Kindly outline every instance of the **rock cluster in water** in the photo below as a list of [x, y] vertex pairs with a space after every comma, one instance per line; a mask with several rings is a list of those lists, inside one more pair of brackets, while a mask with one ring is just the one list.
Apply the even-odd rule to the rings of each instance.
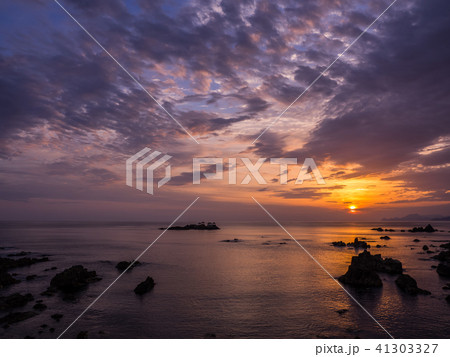
[[420, 226], [421, 227], [414, 227], [411, 229], [407, 231], [410, 232], [414, 233], [419, 232], [432, 233], [438, 231], [438, 230], [433, 228], [429, 223], [425, 228]]
[[342, 241], [338, 241], [332, 242], [333, 247], [334, 246], [341, 247], [345, 247], [345, 246], [349, 247], [353, 247], [359, 249], [366, 249], [370, 248], [370, 245], [363, 241], [362, 241], [358, 239], [360, 238], [356, 237], [353, 242], [346, 243]]

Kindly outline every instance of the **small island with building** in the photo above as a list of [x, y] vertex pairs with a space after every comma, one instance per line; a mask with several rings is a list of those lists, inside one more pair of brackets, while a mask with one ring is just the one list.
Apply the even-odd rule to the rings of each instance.
[[211, 230], [216, 230], [220, 229], [216, 224], [215, 222], [207, 222], [205, 225], [205, 222], [200, 222], [196, 224], [188, 224], [184, 226], [174, 226], [166, 228], [160, 228], [160, 230]]

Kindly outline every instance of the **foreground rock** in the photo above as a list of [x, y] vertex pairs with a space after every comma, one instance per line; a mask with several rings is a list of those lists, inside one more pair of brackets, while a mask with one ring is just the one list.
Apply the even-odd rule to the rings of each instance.
[[[216, 230], [220, 229], [216, 224], [215, 222], [209, 222], [206, 224], [203, 222], [201, 222], [197, 224], [190, 224], [183, 226], [176, 226], [167, 228], [169, 230]], [[162, 230], [167, 229], [165, 228], [159, 228]]]
[[132, 263], [132, 261], [121, 261], [116, 265], [116, 269], [117, 269], [122, 272], [123, 271], [125, 271], [128, 267], [128, 271], [132, 270], [134, 267], [142, 265], [141, 264], [141, 263], [137, 261], [134, 262], [132, 266], [130, 266]]
[[138, 284], [136, 288], [134, 290], [135, 294], [140, 295], [142, 295], [150, 291], [154, 288], [155, 284], [153, 278], [149, 277], [147, 277], [146, 280]]
[[0, 311], [4, 310], [8, 310], [14, 308], [22, 307], [24, 306], [29, 302], [34, 300], [33, 296], [31, 294], [27, 294], [23, 295], [19, 293], [17, 293], [4, 297], [0, 297]]
[[90, 283], [95, 282], [101, 280], [97, 275], [95, 271], [89, 271], [81, 265], [76, 265], [57, 274], [55, 276], [50, 283], [50, 288], [56, 289], [61, 291], [65, 293], [72, 293], [80, 290], [86, 287]]
[[365, 251], [356, 256], [352, 257], [352, 260], [347, 272], [339, 278], [339, 281], [346, 284], [362, 287], [382, 287], [382, 282], [377, 273], [378, 272], [390, 274], [401, 274], [403, 270], [401, 261], [390, 258], [383, 259], [380, 254], [372, 255], [369, 252]]
[[419, 232], [432, 233], [437, 231], [439, 230], [434, 229], [429, 223], [425, 228], [421, 227], [414, 227], [408, 232], [412, 232], [414, 233]]
[[407, 274], [401, 274], [395, 281], [396, 285], [403, 291], [409, 294], [410, 295], [417, 295], [419, 294], [428, 295], [432, 294], [429, 291], [418, 288], [416, 280], [409, 275]]

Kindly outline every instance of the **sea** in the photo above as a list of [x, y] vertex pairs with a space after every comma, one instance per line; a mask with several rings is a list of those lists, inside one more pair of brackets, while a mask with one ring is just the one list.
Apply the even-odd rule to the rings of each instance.
[[[296, 241], [278, 226], [269, 222], [216, 222], [221, 230], [203, 231], [167, 231], [154, 242], [168, 223], [86, 222], [1, 222], [0, 227], [0, 257], [24, 251], [31, 257], [49, 256], [49, 261], [11, 270], [20, 282], [0, 290], [0, 297], [17, 293], [31, 293], [36, 301], [42, 299], [47, 309], [24, 321], [0, 328], [0, 338], [74, 338], [82, 336], [90, 338], [321, 338], [389, 338], [388, 333], [396, 338], [450, 338], [450, 304], [444, 299], [450, 292], [442, 288], [450, 282], [436, 273], [437, 261], [431, 258], [440, 251], [439, 245], [450, 241], [450, 222], [283, 222], [284, 227]], [[396, 276], [381, 274], [383, 288], [362, 289], [345, 286], [346, 292], [334, 279], [346, 273], [352, 257], [361, 252], [353, 248], [331, 246], [332, 241], [352, 242], [356, 236], [371, 244], [370, 253], [400, 260], [407, 274], [416, 279], [419, 287], [430, 291], [431, 295], [410, 296], [399, 290], [395, 283]], [[40, 295], [49, 285], [54, 275], [72, 266], [80, 264], [96, 272], [102, 279], [76, 294], [74, 299], [66, 300], [59, 294], [49, 297]], [[139, 260], [142, 264], [121, 275], [115, 266], [120, 261], [132, 261], [153, 243]], [[148, 276], [152, 277], [157, 285], [148, 293], [140, 296], [132, 290]], [[428, 233], [408, 233], [413, 226], [423, 226], [430, 223], [440, 232]], [[24, 306], [13, 311], [33, 311], [34, 301]], [[394, 232], [376, 232], [373, 227], [396, 230]], [[54, 314], [64, 315], [58, 322], [50, 317]], [[34, 280], [26, 281], [27, 275], [38, 275]], [[427, 253], [422, 248], [425, 244], [433, 253]], [[0, 311], [1, 318], [11, 311]], [[379, 240], [386, 234], [391, 240]]]

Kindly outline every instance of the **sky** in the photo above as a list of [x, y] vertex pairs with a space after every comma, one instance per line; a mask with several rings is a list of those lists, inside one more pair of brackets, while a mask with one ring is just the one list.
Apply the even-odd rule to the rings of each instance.
[[[381, 0], [226, 1], [214, 0], [175, 1], [171, 0], [96, 1], [54, 0], [3, 0], [0, 5], [0, 220], [76, 220], [171, 221], [197, 197], [201, 197], [182, 219], [187, 220], [267, 220], [265, 214], [254, 201], [253, 197], [281, 220], [320, 221], [368, 221], [413, 214], [450, 216], [450, 3], [445, 0], [398, 0], [355, 44], [351, 44], [392, 2]], [[150, 195], [125, 184], [125, 161], [145, 147], [171, 156], [172, 179]], [[202, 179], [199, 185], [192, 184], [192, 161], [194, 157], [223, 157], [225, 171], [223, 180]], [[312, 157], [325, 181], [323, 185], [312, 179], [296, 185], [295, 180], [305, 159]], [[267, 182], [261, 185], [253, 178], [247, 185], [241, 184], [247, 173], [242, 157], [254, 163], [261, 158], [267, 158], [260, 170]], [[299, 165], [288, 165], [288, 184], [280, 184], [280, 166], [270, 164], [269, 158], [296, 158]], [[237, 161], [237, 185], [228, 184], [230, 157]], [[206, 172], [214, 173], [214, 166], [204, 166]], [[159, 179], [164, 175], [164, 168], [155, 173]], [[81, 30], [80, 23], [92, 36]]]

